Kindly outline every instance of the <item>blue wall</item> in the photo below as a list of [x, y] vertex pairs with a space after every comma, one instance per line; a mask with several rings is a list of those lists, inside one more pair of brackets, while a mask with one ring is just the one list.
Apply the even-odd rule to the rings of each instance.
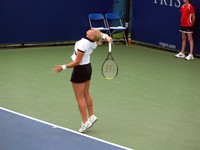
[[[133, 6], [132, 29], [132, 39], [143, 42], [168, 48], [170, 48], [176, 50], [176, 51], [181, 49], [181, 33], [179, 32], [180, 24], [180, 18], [181, 16], [180, 12], [180, 8], [182, 4], [182, 0], [133, 0]], [[198, 0], [192, 0], [193, 4], [195, 8], [196, 13], [195, 34], [194, 32], [195, 46], [195, 52], [196, 54], [200, 54], [200, 1]], [[188, 47], [187, 50], [189, 50]]]
[[87, 19], [87, 15], [92, 12], [98, 12], [105, 13], [112, 9], [113, 5], [113, 0], [0, 0], [0, 43], [22, 43], [45, 42], [50, 42], [61, 41], [76, 40], [80, 38], [85, 35], [85, 31], [89, 28], [88, 20]]

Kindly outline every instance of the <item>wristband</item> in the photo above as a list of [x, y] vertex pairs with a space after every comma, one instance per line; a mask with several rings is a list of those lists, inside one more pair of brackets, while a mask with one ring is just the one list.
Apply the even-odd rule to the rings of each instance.
[[67, 69], [67, 66], [66, 65], [62, 65], [62, 69], [65, 70]]
[[106, 34], [102, 33], [102, 37], [104, 40], [108, 37], [110, 37]]

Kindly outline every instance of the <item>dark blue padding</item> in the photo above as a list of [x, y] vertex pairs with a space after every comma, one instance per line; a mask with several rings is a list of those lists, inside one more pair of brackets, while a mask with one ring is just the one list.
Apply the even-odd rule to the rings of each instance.
[[[165, 2], [162, 0], [135, 0], [133, 1], [132, 10], [132, 16], [131, 20], [132, 24], [132, 31], [131, 35], [133, 40], [151, 44], [167, 48], [170, 48], [176, 51], [180, 51], [182, 42], [181, 41], [181, 33], [179, 32], [180, 26], [180, 22], [181, 16], [180, 9], [183, 2], [182, 0], [178, 0], [174, 1], [166, 0]], [[193, 53], [200, 54], [200, 0], [192, 0], [192, 3], [195, 9], [196, 19], [194, 27], [194, 35], [193, 33], [195, 48]], [[187, 46], [186, 51], [189, 52], [189, 44], [187, 41]]]
[[85, 35], [86, 30], [90, 29], [88, 21], [88, 14], [94, 12], [98, 12], [103, 13], [111, 12], [113, 7], [114, 1], [112, 0], [107, 0], [103, 3], [102, 0], [18, 0], [20, 1], [12, 0], [0, 0], [0, 44], [19, 43], [27, 43], [50, 42], [57, 42], [78, 40]]

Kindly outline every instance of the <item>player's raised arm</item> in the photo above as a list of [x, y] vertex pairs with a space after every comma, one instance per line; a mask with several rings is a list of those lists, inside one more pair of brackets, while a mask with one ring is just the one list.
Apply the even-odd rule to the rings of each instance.
[[110, 43], [112, 43], [113, 40], [111, 39], [113, 38], [104, 33], [100, 33], [102, 34], [102, 38], [105, 40], [106, 40]]

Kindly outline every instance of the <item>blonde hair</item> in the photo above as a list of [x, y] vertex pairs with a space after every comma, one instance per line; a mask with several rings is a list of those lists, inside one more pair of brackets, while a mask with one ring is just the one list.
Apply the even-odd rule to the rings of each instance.
[[101, 45], [102, 43], [103, 36], [101, 32], [99, 30], [95, 30], [94, 33], [94, 41], [97, 42], [98, 45]]

